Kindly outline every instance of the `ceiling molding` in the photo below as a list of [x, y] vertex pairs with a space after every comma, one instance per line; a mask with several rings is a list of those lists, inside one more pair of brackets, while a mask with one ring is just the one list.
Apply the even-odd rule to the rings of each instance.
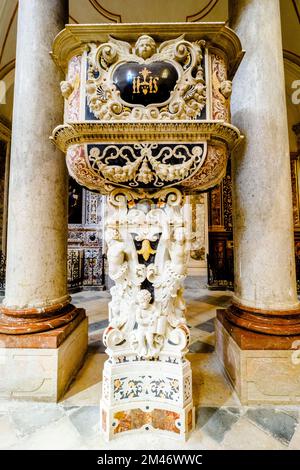
[[69, 14], [69, 19], [71, 19], [75, 24], [79, 24], [79, 23], [75, 18], [70, 15]]
[[205, 7], [203, 8], [199, 11], [194, 14], [186, 16], [186, 21], [189, 22], [195, 22], [199, 21], [209, 14], [219, 1], [220, 0], [209, 0]]
[[293, 52], [286, 49], [283, 49], [283, 55], [284, 59], [285, 59], [291, 62], [299, 67], [300, 67], [300, 55], [297, 54]]
[[121, 23], [122, 21], [121, 15], [117, 14], [114, 13], [106, 9], [102, 6], [99, 4], [97, 0], [89, 0], [89, 2], [97, 12], [101, 14], [102, 16], [111, 21], [117, 23]]
[[11, 137], [11, 124], [4, 116], [0, 115], [0, 132], [1, 140], [9, 141]]
[[0, 80], [4, 79], [5, 76], [15, 68], [15, 58], [11, 60], [2, 67], [0, 69]]
[[295, 11], [299, 22], [300, 24], [300, 1], [298, 0], [292, 0], [294, 8], [295, 8]]
[[9, 34], [10, 30], [16, 15], [18, 8], [18, 1], [15, 7], [12, 15], [10, 19], [8, 27], [6, 31], [0, 54], [0, 63], [1, 63], [3, 56], [6, 44]]

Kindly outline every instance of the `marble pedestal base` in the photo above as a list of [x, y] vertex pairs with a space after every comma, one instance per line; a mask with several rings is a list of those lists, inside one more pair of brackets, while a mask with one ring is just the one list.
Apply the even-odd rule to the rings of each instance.
[[146, 434], [150, 432], [181, 440], [186, 440], [190, 432], [194, 429], [195, 421], [195, 413], [192, 401], [192, 376], [190, 364], [187, 360], [177, 364], [158, 361], [137, 361], [114, 364], [107, 360], [104, 367], [101, 406], [101, 427], [104, 437], [107, 441], [125, 432], [142, 432]]
[[246, 405], [261, 404], [279, 404], [288, 405], [300, 403], [300, 353], [297, 349], [300, 345], [300, 337], [286, 337], [270, 336], [252, 332], [233, 326], [224, 317], [224, 311], [218, 311], [218, 317], [216, 321], [216, 348], [217, 354], [242, 404]]
[[87, 349], [88, 337], [88, 322], [83, 309], [79, 309], [80, 311], [74, 323], [48, 332], [25, 335], [0, 335], [0, 398], [4, 398], [39, 401], [56, 402], [62, 397], [81, 366]]

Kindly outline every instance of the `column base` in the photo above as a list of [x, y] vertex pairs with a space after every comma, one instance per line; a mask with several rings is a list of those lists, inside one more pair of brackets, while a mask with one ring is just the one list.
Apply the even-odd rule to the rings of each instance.
[[29, 334], [15, 335], [0, 334], [0, 398], [4, 398], [39, 401], [56, 402], [62, 397], [74, 377], [82, 365], [87, 350], [88, 338], [88, 322], [84, 309], [77, 309], [77, 314], [73, 321], [61, 327], [45, 332]]
[[225, 315], [225, 310], [218, 310], [216, 322], [216, 349], [218, 357], [240, 400], [243, 405], [264, 404], [274, 404], [291, 405], [300, 403], [300, 351], [296, 349], [300, 347], [300, 335], [290, 336], [269, 335], [246, 330], [229, 322]]
[[192, 376], [190, 364], [187, 360], [179, 364], [157, 361], [140, 361], [128, 363], [112, 364], [109, 360], [105, 363], [103, 375], [102, 398], [100, 406], [101, 428], [106, 442], [124, 433], [141, 432], [146, 434], [150, 432], [179, 440], [186, 440], [195, 427], [195, 411], [192, 401]]

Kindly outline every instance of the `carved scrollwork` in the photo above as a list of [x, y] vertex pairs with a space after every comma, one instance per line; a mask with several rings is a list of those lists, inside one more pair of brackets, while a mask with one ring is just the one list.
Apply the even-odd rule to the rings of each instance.
[[198, 172], [194, 176], [193, 178], [185, 181], [182, 185], [186, 191], [191, 191], [191, 192], [199, 190], [201, 188], [203, 191], [220, 183], [225, 174], [228, 156], [228, 151], [225, 145], [216, 144], [216, 145], [208, 145], [207, 157], [204, 163]]
[[[142, 194], [146, 195], [160, 188], [162, 192], [170, 186], [177, 185], [189, 192], [200, 190], [205, 190], [218, 184], [225, 174], [228, 155], [227, 147], [223, 144], [208, 145], [206, 151], [206, 144], [190, 147], [183, 144], [176, 146], [168, 145], [148, 144], [136, 144], [136, 146], [122, 145], [74, 145], [69, 148], [67, 154], [67, 166], [72, 177], [80, 184], [104, 194], [111, 192], [114, 186], [121, 186], [128, 189], [132, 188], [132, 194]], [[150, 151], [155, 152], [153, 157], [148, 155]], [[116, 161], [120, 162], [119, 165], [110, 165]], [[178, 164], [172, 162], [178, 160], [182, 162]], [[121, 166], [120, 161], [124, 156], [124, 160]], [[141, 155], [141, 150], [148, 152]], [[147, 169], [142, 163], [147, 162]], [[135, 196], [131, 196], [133, 201]]]
[[204, 41], [189, 42], [181, 36], [158, 45], [153, 38], [147, 35], [141, 35], [133, 47], [127, 42], [110, 37], [108, 42], [101, 45], [89, 44], [88, 63], [88, 76], [86, 86], [87, 103], [90, 111], [96, 119], [105, 120], [130, 120], [195, 119], [199, 118], [206, 103], [206, 90], [203, 65], [203, 53]]
[[100, 144], [87, 146], [87, 162], [95, 173], [103, 178], [109, 183], [117, 185], [125, 185], [133, 188], [140, 187], [149, 187], [158, 188], [172, 184], [176, 184], [188, 178], [196, 172], [203, 163], [206, 153], [206, 145], [202, 144], [196, 145], [183, 144], [177, 145], [170, 144], [142, 143], [131, 145], [124, 145], [118, 144], [114, 145]]
[[190, 334], [186, 325], [182, 283], [186, 275], [187, 256], [188, 256], [187, 238], [183, 213], [183, 195], [177, 188], [166, 188], [151, 195], [147, 200], [144, 194], [121, 188], [115, 188], [109, 196], [108, 201], [110, 209], [106, 224], [106, 241], [108, 245], [107, 255], [110, 277], [116, 282], [111, 291], [112, 299], [109, 305], [109, 325], [104, 336], [105, 343], [112, 358], [121, 354], [131, 355], [135, 354], [141, 358], [156, 358], [162, 353], [180, 356], [185, 354]]

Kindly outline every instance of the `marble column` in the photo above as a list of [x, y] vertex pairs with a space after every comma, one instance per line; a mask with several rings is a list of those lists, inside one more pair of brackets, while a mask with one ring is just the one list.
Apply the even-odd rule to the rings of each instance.
[[[58, 85], [60, 75], [49, 53], [54, 38], [68, 21], [68, 0], [19, 0], [18, 21], [11, 158], [9, 190], [7, 265], [5, 298], [1, 307], [0, 326], [0, 344], [7, 348], [34, 348], [36, 352], [40, 348], [56, 348], [84, 321], [85, 311], [70, 305], [70, 298], [67, 291], [67, 173], [64, 156], [49, 140], [52, 129], [63, 119], [63, 102]], [[35, 374], [48, 369], [40, 364], [35, 366], [24, 359], [23, 363], [29, 367], [27, 377], [36, 366]], [[58, 386], [54, 384], [53, 389], [47, 399], [57, 398]], [[64, 372], [64, 382], [68, 377], [68, 364]], [[82, 356], [85, 340], [78, 347]], [[41, 376], [41, 383], [48, 379]], [[44, 389], [42, 396], [48, 396]], [[54, 375], [59, 372], [55, 368]], [[74, 373], [74, 363], [71, 368]], [[32, 387], [34, 382], [30, 378]]]
[[[233, 191], [235, 262], [235, 286], [233, 303], [237, 308], [229, 317], [245, 328], [276, 334], [291, 334], [300, 333], [299, 306], [296, 289], [292, 207], [292, 200], [288, 133], [281, 32], [279, 0], [240, 0], [231, 2], [231, 26], [238, 33], [246, 53], [234, 80], [231, 105], [233, 124], [238, 125], [245, 136], [245, 141], [233, 155]], [[267, 318], [266, 314], [277, 317], [278, 327]], [[294, 315], [295, 319], [287, 322], [280, 318], [288, 315]], [[255, 317], [251, 313], [257, 313], [265, 316]]]
[[291, 181], [287, 117], [281, 32], [281, 24], [279, 0], [230, 0], [229, 5], [231, 26], [238, 35], [245, 50], [245, 55], [234, 79], [231, 106], [233, 124], [238, 126], [245, 137], [243, 144], [232, 155], [234, 249], [235, 265], [235, 282], [232, 306], [225, 311], [219, 311], [216, 327], [218, 354], [242, 402], [246, 404], [261, 403], [299, 403], [300, 399], [298, 372], [293, 364], [291, 350], [295, 348], [300, 337], [300, 311], [296, 287]]

